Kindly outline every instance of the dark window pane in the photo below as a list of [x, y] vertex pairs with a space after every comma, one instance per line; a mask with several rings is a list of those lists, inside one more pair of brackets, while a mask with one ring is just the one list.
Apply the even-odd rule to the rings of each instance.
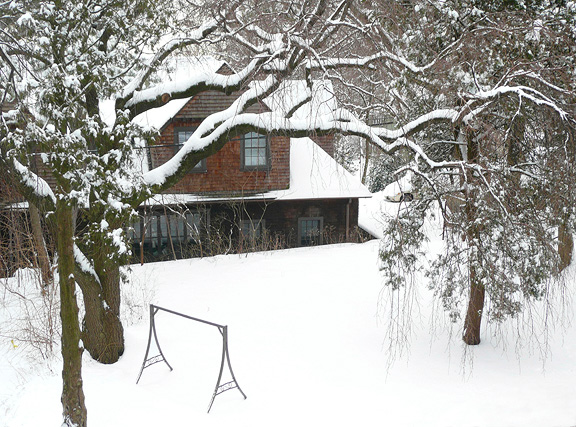
[[321, 244], [321, 230], [322, 226], [320, 218], [316, 218], [312, 219], [300, 219], [300, 246], [309, 246]]

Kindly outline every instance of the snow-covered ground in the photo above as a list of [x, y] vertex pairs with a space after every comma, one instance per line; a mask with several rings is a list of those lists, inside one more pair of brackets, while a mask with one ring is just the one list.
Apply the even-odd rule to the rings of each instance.
[[[548, 358], [544, 364], [538, 347], [522, 347], [511, 334], [505, 342], [492, 336], [486, 327], [481, 345], [464, 352], [457, 329], [452, 337], [430, 316], [432, 299], [425, 289], [419, 289], [419, 305], [409, 353], [390, 366], [385, 338], [387, 327], [386, 314], [379, 305], [382, 283], [377, 264], [378, 241], [361, 244], [350, 244], [149, 264], [131, 267], [132, 284], [125, 289], [127, 318], [133, 323], [126, 326], [126, 352], [118, 363], [105, 367], [84, 356], [84, 386], [90, 426], [290, 426], [576, 426], [576, 327], [557, 324], [549, 339]], [[0, 338], [0, 426], [54, 426], [60, 423], [61, 362], [31, 355], [27, 343]], [[229, 325], [230, 355], [236, 379], [248, 398], [244, 400], [238, 390], [230, 390], [218, 396], [210, 414], [206, 412], [217, 378], [221, 354], [221, 335], [216, 328], [162, 312], [156, 316], [160, 345], [174, 371], [161, 362], [145, 369], [139, 384], [135, 384], [145, 352], [148, 335], [148, 310], [145, 304], [151, 303], [216, 323]], [[1, 288], [3, 301], [0, 306], [1, 325], [6, 326], [20, 297]], [[571, 292], [575, 289], [574, 279], [570, 281]]]

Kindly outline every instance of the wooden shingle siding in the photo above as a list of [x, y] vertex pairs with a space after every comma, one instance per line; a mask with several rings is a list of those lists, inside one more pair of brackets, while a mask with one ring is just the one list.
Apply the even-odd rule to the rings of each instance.
[[57, 184], [55, 179], [49, 167], [45, 165], [39, 155], [35, 155], [32, 162], [31, 167], [32, 171], [45, 180], [50, 187], [54, 190]]
[[[289, 188], [290, 178], [290, 138], [285, 136], [270, 136], [270, 166], [268, 170], [252, 171], [242, 170], [241, 159], [241, 137], [233, 138], [217, 153], [206, 159], [206, 172], [192, 172], [188, 174], [177, 184], [167, 192], [172, 193], [192, 193], [196, 194], [207, 193], [213, 195], [224, 194], [239, 195], [285, 189]], [[177, 128], [190, 127], [197, 127], [205, 117], [212, 113], [228, 108], [233, 101], [238, 98], [238, 94], [228, 96], [216, 91], [207, 91], [196, 96], [189, 101], [170, 122], [163, 127], [158, 141], [150, 151], [152, 167], [156, 167], [168, 161], [175, 154], [175, 132]], [[249, 108], [247, 112], [261, 112], [267, 110], [263, 104], [255, 104]]]
[[166, 126], [165, 126], [157, 142], [151, 145], [150, 151], [151, 165], [153, 169], [167, 162], [175, 153], [175, 128], [182, 127], [196, 127], [201, 123], [202, 119], [190, 120], [186, 120], [174, 119]]
[[13, 110], [17, 108], [17, 105], [15, 101], [10, 101], [4, 100], [2, 104], [0, 106], [1, 111], [3, 112], [7, 112], [11, 110]]
[[[206, 173], [189, 173], [177, 184], [168, 191], [174, 193], [245, 194], [289, 188], [290, 174], [290, 141], [288, 137], [275, 136], [270, 138], [271, 165], [269, 170], [263, 171], [244, 171], [241, 167], [241, 143], [240, 138], [233, 139], [229, 142], [217, 153], [206, 159]], [[173, 154], [174, 147], [167, 147], [162, 153], [168, 160]], [[172, 132], [166, 132], [167, 138], [173, 141], [173, 124], [171, 124]]]
[[334, 135], [330, 134], [331, 135], [325, 135], [319, 136], [315, 135], [311, 135], [310, 138], [318, 145], [328, 154], [332, 157], [334, 157]]
[[[177, 116], [179, 119], [201, 119], [206, 117], [211, 114], [227, 109], [241, 94], [237, 93], [230, 95], [215, 91], [206, 91], [192, 98], [180, 111]], [[267, 108], [262, 104], [254, 104], [248, 108], [246, 112], [251, 113], [258, 113], [267, 111]]]

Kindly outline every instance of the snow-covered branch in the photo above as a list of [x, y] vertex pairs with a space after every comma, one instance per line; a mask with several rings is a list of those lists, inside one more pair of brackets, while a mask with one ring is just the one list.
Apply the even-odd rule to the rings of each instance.
[[184, 79], [167, 83], [162, 83], [152, 87], [139, 91], [135, 91], [129, 99], [121, 98], [117, 99], [116, 104], [117, 109], [123, 106], [130, 109], [132, 117], [146, 110], [163, 105], [172, 99], [185, 98], [209, 90], [216, 90], [229, 93], [239, 90], [245, 84], [248, 79], [255, 71], [259, 65], [265, 61], [268, 57], [262, 56], [254, 59], [243, 69], [237, 73], [230, 75], [223, 75], [213, 71], [196, 71], [191, 75]]
[[120, 98], [124, 100], [131, 99], [135, 92], [142, 89], [142, 87], [159, 65], [170, 55], [174, 52], [192, 44], [197, 44], [205, 40], [207, 36], [217, 28], [218, 22], [215, 20], [210, 20], [191, 33], [188, 37], [174, 39], [165, 44], [144, 67], [125, 87]]
[[373, 63], [384, 60], [389, 60], [400, 65], [414, 73], [422, 73], [430, 69], [434, 65], [435, 61], [432, 62], [423, 66], [419, 66], [398, 55], [385, 51], [363, 57], [324, 58], [320, 61], [310, 62], [309, 68], [314, 69], [325, 69], [347, 67], [361, 67], [372, 66]]
[[15, 176], [20, 186], [20, 191], [25, 194], [29, 200], [33, 200], [35, 204], [46, 206], [49, 210], [53, 210], [56, 203], [56, 198], [53, 191], [45, 180], [37, 174], [33, 172], [27, 167], [15, 159], [12, 159], [12, 167], [15, 172]]
[[[90, 276], [95, 283], [100, 284], [100, 279], [96, 272], [92, 263], [85, 255], [75, 243], [73, 249], [74, 257], [76, 266], [80, 271], [83, 274]], [[79, 284], [82, 288], [82, 281], [78, 281]]]
[[533, 88], [525, 86], [501, 86], [490, 90], [478, 92], [467, 96], [471, 99], [479, 101], [492, 100], [504, 95], [515, 95], [522, 99], [526, 99], [540, 106], [545, 106], [557, 112], [562, 119], [568, 118], [569, 114], [560, 107], [559, 104], [541, 92]]
[[409, 148], [433, 168], [445, 168], [458, 167], [458, 162], [436, 162], [429, 158], [418, 144], [407, 138], [423, 126], [439, 120], [450, 122], [457, 116], [457, 112], [450, 110], [437, 110], [422, 116], [397, 130], [390, 130], [370, 126], [359, 120], [347, 111], [340, 109], [328, 114], [304, 118], [293, 118], [277, 112], [253, 113], [244, 113], [245, 108], [252, 100], [263, 96], [278, 85], [278, 81], [272, 76], [261, 82], [255, 83], [251, 89], [243, 94], [227, 109], [207, 117], [186, 143], [169, 161], [143, 175], [147, 185], [165, 188], [192, 163], [196, 162], [218, 150], [230, 139], [248, 131], [263, 131], [270, 134], [281, 133], [295, 137], [306, 136], [313, 132], [317, 134], [340, 133], [360, 136], [369, 140], [387, 153], [391, 154], [403, 147]]

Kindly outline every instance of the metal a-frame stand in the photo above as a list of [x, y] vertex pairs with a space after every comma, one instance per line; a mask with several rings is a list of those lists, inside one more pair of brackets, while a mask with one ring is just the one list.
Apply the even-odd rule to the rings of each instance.
[[[225, 325], [221, 325], [193, 317], [151, 304], [150, 307], [150, 325], [148, 343], [142, 366], [136, 382], [138, 384], [144, 369], [158, 362], [165, 362], [172, 372], [173, 369], [166, 359], [160, 347], [155, 326], [155, 316], [158, 311], [163, 311], [205, 324], [217, 327], [223, 339], [222, 356], [218, 378], [208, 409], [209, 413], [216, 397], [226, 391], [237, 388], [246, 400], [247, 397], [238, 384], [232, 369], [230, 359], [228, 347], [228, 327]], [[221, 384], [225, 361], [226, 362], [232, 378], [232, 381]], [[153, 335], [159, 354], [149, 358], [149, 354], [152, 337]]]

